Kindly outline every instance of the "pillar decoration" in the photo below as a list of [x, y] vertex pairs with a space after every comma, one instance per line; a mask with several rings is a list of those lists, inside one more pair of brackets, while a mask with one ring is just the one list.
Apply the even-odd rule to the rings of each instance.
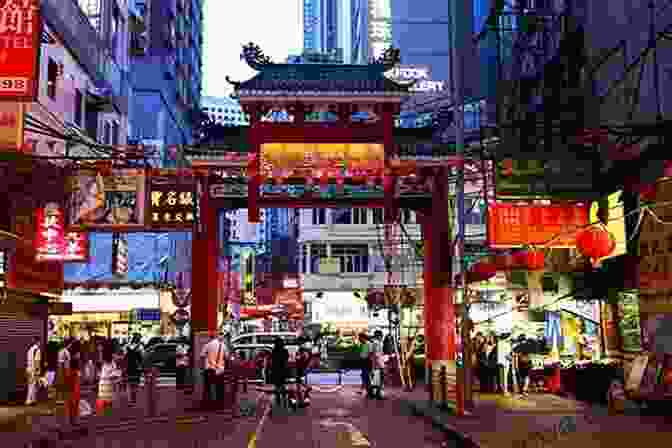
[[197, 181], [202, 182], [203, 188], [200, 189], [198, 222], [194, 229], [192, 241], [192, 294], [191, 317], [192, 329], [196, 335], [206, 335], [217, 331], [217, 307], [218, 303], [217, 280], [217, 217], [216, 208], [211, 205], [207, 184], [205, 178], [201, 178]]
[[385, 158], [384, 163], [385, 168], [384, 183], [384, 201], [385, 205], [384, 220], [385, 224], [390, 224], [394, 222], [398, 212], [398, 200], [394, 197], [396, 196], [397, 180], [392, 171], [390, 164], [391, 160], [394, 156], [394, 128], [393, 111], [391, 107], [384, 107], [382, 115], [384, 155]]
[[248, 221], [251, 223], [260, 223], [259, 194], [260, 187], [262, 183], [261, 170], [261, 161], [260, 146], [257, 135], [256, 124], [251, 124], [249, 139], [251, 147], [250, 156], [248, 160]]
[[[448, 173], [444, 169], [433, 179], [434, 189], [431, 208], [422, 217], [422, 228], [425, 247], [424, 266], [424, 282], [425, 296], [424, 315], [425, 337], [427, 344], [426, 354], [429, 366], [432, 370], [432, 399], [437, 400], [444, 396], [456, 401], [456, 383], [457, 379], [456, 358], [456, 320], [452, 274], [452, 236], [450, 231], [449, 208]], [[442, 367], [446, 367], [447, 384], [442, 387], [439, 375]]]

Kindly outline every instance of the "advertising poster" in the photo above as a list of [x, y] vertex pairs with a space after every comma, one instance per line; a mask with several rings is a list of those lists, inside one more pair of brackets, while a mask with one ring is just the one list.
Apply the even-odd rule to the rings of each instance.
[[38, 89], [39, 67], [39, 54], [41, 43], [42, 26], [39, 0], [0, 0], [0, 101], [13, 102], [32, 102], [36, 101]]
[[68, 225], [73, 228], [92, 228], [109, 229], [135, 227], [142, 228], [145, 224], [145, 174], [143, 169], [114, 169], [108, 174], [104, 175], [95, 170], [82, 170], [70, 179], [70, 195], [67, 208], [68, 214]]
[[[664, 223], [672, 221], [672, 212], [669, 207], [658, 207], [653, 209], [655, 216], [645, 213], [642, 219], [639, 240], [639, 283], [643, 308], [657, 302], [656, 306], [667, 305], [666, 311], [672, 311], [672, 305], [667, 297], [672, 289], [672, 277], [670, 273], [672, 269], [672, 226]], [[660, 204], [672, 200], [672, 182], [668, 180], [657, 183], [655, 194], [655, 201]]]

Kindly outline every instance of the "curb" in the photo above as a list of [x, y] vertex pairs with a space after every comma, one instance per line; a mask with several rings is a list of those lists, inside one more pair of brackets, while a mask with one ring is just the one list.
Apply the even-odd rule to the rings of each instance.
[[481, 448], [475, 441], [466, 434], [461, 432], [451, 425], [443, 421], [435, 412], [442, 412], [438, 410], [434, 412], [429, 411], [423, 406], [413, 402], [406, 401], [406, 405], [410, 408], [411, 413], [415, 416], [419, 417], [423, 417], [430, 420], [433, 426], [441, 430], [448, 437], [449, 441], [458, 443], [460, 447], [469, 448]]

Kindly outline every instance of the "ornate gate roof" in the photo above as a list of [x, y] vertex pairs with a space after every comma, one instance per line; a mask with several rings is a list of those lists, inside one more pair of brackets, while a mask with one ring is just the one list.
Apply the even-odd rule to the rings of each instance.
[[273, 64], [253, 42], [243, 47], [243, 56], [248, 65], [260, 73], [245, 82], [233, 82], [227, 75], [226, 80], [236, 88], [236, 94], [242, 97], [275, 95], [292, 96], [406, 96], [412, 83], [401, 83], [390, 80], [383, 74], [399, 62], [398, 50], [388, 49], [380, 59], [367, 65], [321, 64]]

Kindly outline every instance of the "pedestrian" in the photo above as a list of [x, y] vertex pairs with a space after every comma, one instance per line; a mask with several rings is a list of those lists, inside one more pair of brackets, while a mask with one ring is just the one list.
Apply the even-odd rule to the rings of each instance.
[[390, 356], [394, 354], [395, 353], [394, 346], [394, 341], [392, 335], [388, 334], [384, 337], [383, 342], [383, 353], [386, 355]]
[[82, 363], [82, 352], [80, 340], [73, 339], [70, 344], [68, 349], [70, 356], [70, 368], [65, 370], [65, 384], [66, 394], [65, 413], [71, 424], [75, 423], [80, 414], [79, 410], [81, 395], [81, 379], [80, 370]]
[[218, 396], [221, 389], [217, 376], [222, 373], [225, 366], [225, 360], [227, 356], [223, 342], [217, 336], [215, 332], [210, 333], [210, 341], [204, 345], [199, 356], [203, 361], [203, 374], [204, 380], [203, 401], [203, 405], [207, 407], [211, 407], [213, 403], [212, 394], [212, 388], [216, 385]]
[[481, 388], [480, 389], [482, 393], [490, 393], [494, 392], [494, 386], [493, 363], [496, 367], [496, 357], [495, 344], [492, 336], [490, 335], [486, 337], [479, 354], [479, 364]]
[[73, 340], [68, 338], [64, 341], [64, 345], [59, 351], [57, 361], [58, 362], [56, 383], [57, 393], [57, 404], [65, 404], [69, 390], [66, 378], [69, 378], [71, 366], [71, 355], [70, 350]]
[[371, 361], [369, 357], [370, 352], [368, 343], [369, 341], [368, 335], [363, 332], [359, 334], [359, 344], [358, 348], [359, 352], [361, 367], [361, 372], [362, 388], [360, 393], [364, 393], [368, 394], [370, 389], [370, 383]]
[[50, 342], [47, 344], [46, 369], [46, 383], [48, 398], [50, 401], [54, 398], [55, 384], [57, 374], [58, 366], [58, 360], [59, 344], [56, 342]]
[[369, 390], [368, 397], [383, 400], [384, 380], [385, 356], [383, 352], [383, 336], [382, 331], [376, 330], [373, 338], [369, 344], [370, 369], [371, 368], [369, 384]]
[[502, 393], [507, 396], [510, 395], [508, 378], [511, 369], [512, 349], [510, 338], [510, 333], [505, 333], [500, 336], [497, 346], [497, 361], [499, 373], [499, 385]]
[[122, 376], [122, 372], [118, 367], [114, 360], [114, 349], [112, 344], [108, 343], [103, 347], [102, 360], [102, 364], [99, 377], [98, 386], [98, 393], [96, 403], [96, 415], [102, 415], [107, 414], [112, 410], [112, 405], [116, 398], [115, 389]]
[[178, 390], [184, 390], [186, 386], [186, 377], [187, 371], [189, 364], [189, 348], [183, 341], [177, 346], [176, 353], [176, 384]]
[[140, 334], [135, 334], [131, 342], [126, 346], [126, 371], [128, 386], [129, 398], [130, 404], [135, 404], [137, 401], [137, 394], [141, 380], [143, 368], [143, 361]]
[[311, 360], [311, 355], [310, 346], [305, 342], [310, 340], [308, 339], [303, 339], [303, 343], [299, 349], [296, 358], [296, 390], [295, 397], [289, 400], [293, 406], [306, 406], [310, 404], [309, 393], [310, 389], [304, 380], [305, 380]]
[[276, 403], [280, 406], [287, 403], [285, 401], [287, 397], [286, 383], [289, 376], [289, 353], [282, 338], [277, 337], [274, 341], [274, 347], [271, 354], [271, 381], [275, 388]]
[[41, 371], [41, 361], [40, 336], [35, 336], [27, 352], [26, 367], [27, 391], [27, 396], [25, 404], [29, 406], [35, 405], [37, 401], [37, 392], [39, 384], [39, 379]]
[[517, 348], [514, 358], [515, 362], [515, 370], [518, 376], [518, 382], [520, 393], [520, 397], [527, 397], [530, 381], [531, 361], [528, 353], [522, 349], [526, 342], [525, 336], [518, 339]]

